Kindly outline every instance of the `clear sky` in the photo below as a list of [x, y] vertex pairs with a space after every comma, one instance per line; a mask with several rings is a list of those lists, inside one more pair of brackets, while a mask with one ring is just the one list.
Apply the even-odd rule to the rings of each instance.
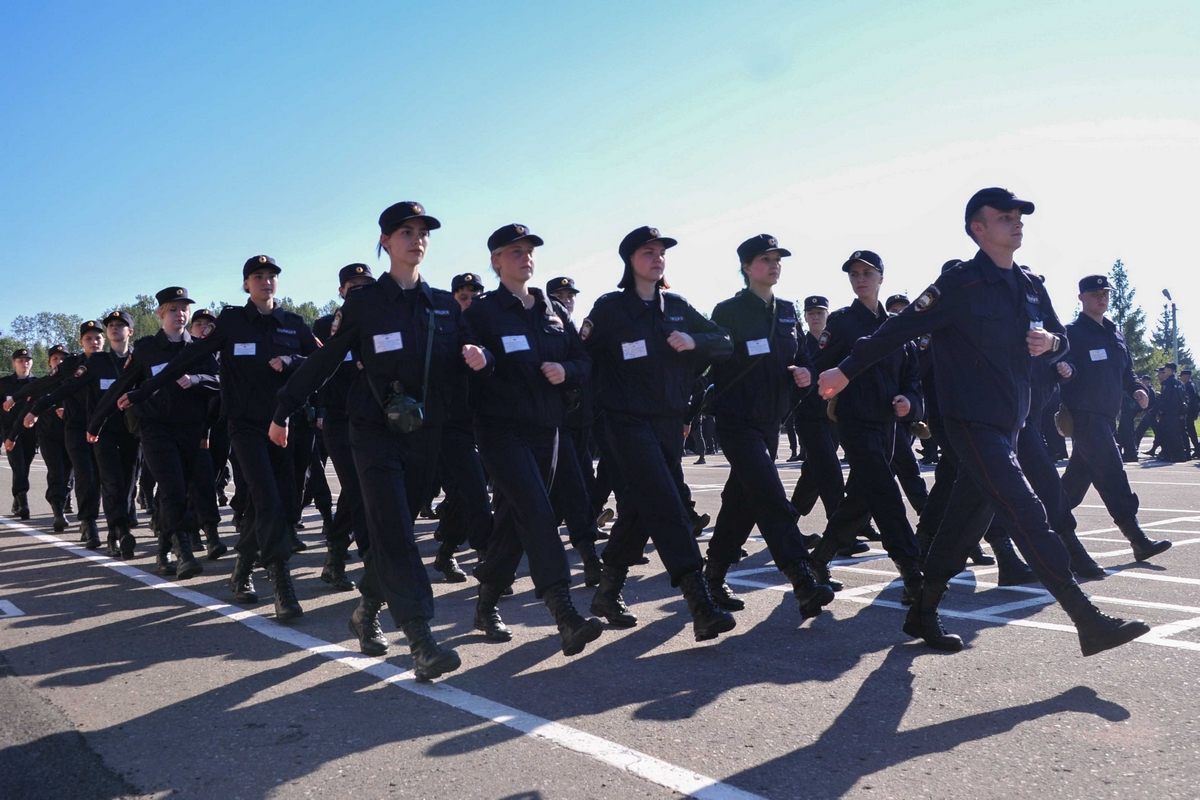
[[377, 214], [394, 201], [416, 199], [441, 220], [422, 271], [435, 286], [466, 270], [490, 275], [485, 241], [494, 228], [519, 220], [543, 237], [535, 281], [569, 273], [583, 290], [580, 315], [621, 276], [616, 244], [631, 228], [652, 223], [681, 242], [668, 256], [668, 280], [704, 312], [740, 288], [735, 247], [752, 234], [771, 232], [790, 250], [779, 295], [826, 294], [838, 306], [852, 297], [839, 265], [853, 249], [875, 249], [886, 263], [884, 291], [920, 292], [945, 260], [975, 252], [962, 230], [962, 207], [974, 189], [1003, 185], [1038, 204], [1017, 259], [1046, 276], [1060, 314], [1071, 316], [1078, 278], [1124, 259], [1152, 324], [1168, 287], [1179, 303], [1180, 327], [1200, 346], [1200, 282], [1189, 234], [1200, 207], [1200, 4], [1193, 2], [584, 3], [68, 3], [15, 1], [0, 14], [0, 270], [0, 329], [18, 314], [47, 310], [91, 316], [134, 295], [181, 283], [198, 301], [241, 301], [240, 266], [248, 256], [267, 252], [282, 265], [280, 293], [320, 304], [334, 297], [337, 269], [356, 260], [376, 265]]

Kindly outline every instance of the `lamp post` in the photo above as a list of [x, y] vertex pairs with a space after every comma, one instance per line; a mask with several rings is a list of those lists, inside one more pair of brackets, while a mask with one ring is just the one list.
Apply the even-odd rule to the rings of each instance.
[[1177, 323], [1177, 311], [1176, 306], [1168, 290], [1163, 288], [1162, 293], [1169, 302], [1170, 306], [1172, 322], [1172, 338], [1174, 354], [1174, 362], [1179, 369], [1179, 347]]

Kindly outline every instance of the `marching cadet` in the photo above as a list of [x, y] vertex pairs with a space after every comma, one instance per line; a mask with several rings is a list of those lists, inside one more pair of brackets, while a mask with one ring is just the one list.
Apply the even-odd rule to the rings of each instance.
[[[815, 391], [809, 391], [801, 397], [795, 413], [797, 432], [806, 455], [802, 468], [791, 498], [792, 505], [800, 515], [807, 515], [820, 497], [826, 518], [830, 520], [844, 496], [845, 486], [835, 441], [834, 425], [828, 414], [827, 402]], [[829, 301], [824, 296], [808, 296], [804, 302], [804, 317], [807, 329], [803, 345], [806, 359], [811, 363], [826, 325], [829, 308]]]
[[[838, 589], [841, 584], [828, 578], [827, 565], [837, 553], [850, 544], [869, 518], [873, 518], [882, 536], [882, 544], [899, 571], [905, 585], [901, 603], [911, 604], [921, 582], [920, 553], [890, 461], [896, 444], [897, 421], [913, 421], [923, 416], [922, 399], [919, 389], [919, 367], [912, 342], [901, 342], [884, 358], [878, 359], [851, 383], [849, 390], [837, 399], [835, 412], [841, 444], [850, 466], [845, 495], [813, 553], [819, 580]], [[873, 333], [890, 318], [879, 299], [879, 291], [884, 278], [884, 263], [876, 253], [866, 250], [855, 251], [842, 265], [856, 297], [852, 304], [831, 314], [819, 340], [813, 363], [819, 371], [830, 368], [849, 355], [856, 341]]]
[[386, 208], [379, 217], [379, 250], [388, 252], [390, 270], [346, 293], [344, 306], [334, 315], [329, 342], [312, 354], [279, 392], [271, 433], [271, 440], [283, 447], [288, 439], [287, 418], [353, 354], [363, 369], [346, 396], [350, 440], [365, 510], [369, 543], [363, 554], [365, 571], [359, 586], [361, 601], [348, 620], [364, 654], [380, 656], [389, 648], [378, 617], [384, 603], [408, 641], [417, 680], [428, 681], [459, 668], [461, 660], [455, 651], [439, 647], [428, 624], [434, 616], [433, 592], [416, 544], [413, 525], [419, 505], [428, 497], [437, 463], [452, 374], [462, 368], [458, 355], [467, 335], [461, 320], [461, 310], [450, 292], [432, 289], [419, 274], [432, 231], [441, 226], [418, 202], [400, 202]]
[[1026, 480], [1016, 459], [1017, 434], [1029, 411], [1031, 361], [1047, 354], [1052, 362], [1065, 354], [1067, 339], [1040, 278], [1012, 260], [1023, 239], [1023, 216], [1034, 213], [1034, 205], [1001, 188], [979, 190], [965, 206], [965, 231], [981, 248], [973, 259], [945, 272], [900, 315], [891, 318], [870, 336], [858, 340], [849, 356], [819, 377], [821, 394], [832, 398], [879, 359], [888, 357], [896, 348], [926, 333], [932, 333], [933, 368], [948, 439], [960, 458], [960, 472], [945, 516], [955, 524], [942, 524], [924, 561], [925, 578], [903, 625], [904, 632], [938, 650], [961, 651], [962, 639], [946, 632], [936, 611], [950, 579], [964, 568], [970, 550], [979, 542], [993, 514], [997, 513], [1043, 584], [1075, 622], [1083, 655], [1088, 656], [1125, 643], [1150, 631], [1146, 623], [1110, 618], [1094, 606], [1072, 578], [1068, 552], [1050, 530], [1045, 510]]
[[601, 296], [582, 325], [581, 336], [595, 364], [593, 375], [614, 475], [619, 513], [602, 557], [602, 576], [590, 610], [616, 627], [630, 627], [638, 623], [620, 595], [630, 567], [641, 562], [646, 544], [651, 538], [674, 586], [681, 590], [693, 619], [693, 631], [696, 641], [710, 640], [736, 627], [735, 617], [715, 604], [703, 575], [703, 563], [688, 514], [688, 493], [681, 468], [685, 424], [694, 377], [709, 363], [728, 360], [733, 347], [729, 334], [695, 310], [683, 297], [666, 291], [666, 251], [678, 241], [662, 235], [657, 228], [642, 226], [625, 236], [617, 250], [625, 266], [618, 290]]
[[36, 379], [31, 374], [33, 360], [27, 348], [20, 348], [12, 352], [13, 373], [0, 378], [0, 396], [4, 396], [2, 424], [5, 432], [15, 429], [15, 434], [6, 438], [4, 444], [8, 461], [12, 472], [12, 514], [23, 520], [28, 520], [30, 516], [27, 494], [29, 490], [29, 473], [37, 443], [36, 434], [33, 430], [21, 427], [13, 428], [13, 423], [22, 410], [17, 408], [13, 395]]
[[[347, 404], [351, 389], [360, 372], [355, 353], [352, 348], [318, 392], [318, 415], [317, 423], [325, 448], [338, 479], [340, 490], [331, 525], [325, 527], [327, 553], [321, 576], [322, 581], [338, 591], [352, 591], [357, 587], [344, 571], [352, 537], [358, 541], [360, 550], [369, 546], [369, 536], [361, 489], [353, 458]], [[339, 270], [339, 296], [344, 300], [350, 292], [375, 280], [370, 267], [362, 263], [352, 263]], [[335, 314], [318, 318], [313, 325], [313, 333], [322, 343], [331, 340]]]
[[[155, 478], [157, 489], [154, 500], [158, 550], [156, 560], [158, 574], [186, 579], [204, 572], [192, 551], [191, 532], [197, 528], [197, 521], [188, 516], [188, 494], [206, 430], [208, 413], [208, 395], [219, 387], [217, 362], [211, 356], [192, 368], [194, 372], [183, 375], [134, 409], [146, 464]], [[162, 327], [156, 334], [138, 339], [120, 376], [103, 396], [89, 421], [88, 434], [102, 442], [111, 429], [106, 424], [117, 410], [120, 398], [162, 371], [179, 354], [195, 344], [187, 329], [192, 301], [184, 287], [170, 286], [156, 293], [157, 311]], [[208, 541], [208, 558], [212, 561], [226, 550], [215, 535]], [[169, 558], [173, 543], [178, 566], [171, 564]]]
[[1156, 440], [1161, 438], [1162, 450], [1162, 460], [1178, 463], [1187, 461], [1186, 442], [1182, 435], [1187, 413], [1187, 405], [1182, 382], [1175, 375], [1178, 366], [1171, 361], [1159, 368], [1158, 375], [1160, 383], [1160, 405], [1156, 427]]
[[[924, 419], [918, 419], [911, 422], [896, 421], [896, 434], [892, 457], [890, 461], [894, 473], [909, 504], [919, 516], [923, 511], [928, 499], [928, 488], [922, 476], [913, 448], [913, 424]], [[885, 308], [890, 315], [899, 314], [910, 302], [908, 297], [902, 294], [890, 296], [884, 303]], [[913, 354], [915, 344], [909, 348], [911, 358]], [[919, 354], [917, 354], [918, 368], [919, 375]]]
[[1081, 313], [1066, 329], [1072, 352], [1059, 367], [1060, 374], [1069, 378], [1061, 387], [1063, 402], [1071, 413], [1073, 449], [1062, 482], [1073, 508], [1081, 503], [1089, 487], [1094, 484], [1117, 527], [1130, 542], [1137, 561], [1145, 561], [1173, 546], [1169, 540], [1151, 541], [1138, 523], [1139, 498], [1130, 487], [1114, 437], [1113, 423], [1121, 411], [1122, 395], [1129, 394], [1144, 410], [1150, 401], [1136, 377], [1124, 337], [1114, 323], [1105, 316], [1110, 301], [1111, 287], [1105, 275], [1089, 275], [1079, 281]]
[[[221, 520], [217, 491], [217, 460], [223, 465], [228, 458], [229, 448], [227, 426], [221, 418], [219, 391], [208, 391], [206, 400], [207, 410], [205, 420], [204, 433], [189, 489], [189, 507], [192, 515], [204, 533], [204, 541], [208, 542], [207, 551], [208, 560], [215, 560], [229, 550], [220, 540], [218, 530]], [[206, 338], [217, 320], [211, 312], [201, 309], [194, 312], [188, 326], [188, 331], [194, 340]], [[194, 528], [192, 546], [194, 550], [204, 546]]]
[[807, 391], [815, 377], [805, 352], [799, 343], [797, 314], [794, 305], [773, 295], [781, 273], [781, 259], [792, 255], [772, 236], [764, 233], [744, 241], [737, 249], [745, 289], [714, 307], [712, 322], [729, 332], [733, 345], [733, 356], [715, 365], [711, 400], [717, 437], [731, 470], [721, 496], [722, 502], [708, 549], [704, 577], [714, 600], [723, 608], [741, 611], [745, 603], [731, 592], [724, 579], [731, 565], [740, 560], [740, 550], [757, 524], [777, 567], [791, 582], [802, 619], [814, 618], [834, 599], [834, 590], [814, 579], [810, 558], [775, 464], [778, 453], [781, 420], [790, 407], [794, 386]]
[[1196, 386], [1192, 381], [1192, 370], [1185, 368], [1178, 373], [1182, 384], [1187, 407], [1186, 417], [1184, 421], [1185, 448], [1190, 454], [1191, 458], [1200, 459], [1200, 441], [1197, 436], [1196, 425], [1197, 418], [1200, 414], [1200, 395], [1197, 391]]
[[251, 498], [239, 529], [236, 562], [228, 584], [238, 603], [258, 603], [251, 576], [257, 558], [274, 584], [275, 618], [283, 622], [303, 615], [287, 563], [291, 555], [288, 515], [295, 489], [291, 456], [285, 447], [276, 445], [267, 437], [277, 391], [297, 365], [298, 357], [312, 353], [319, 347], [301, 316], [284, 310], [276, 298], [280, 268], [272, 257], [260, 255], [249, 258], [243, 265], [243, 290], [250, 296], [245, 306], [223, 308], [209, 336], [182, 349], [164, 368], [118, 400], [118, 408], [125, 409], [148, 401], [159, 389], [172, 385], [219, 353], [222, 408], [228, 420], [230, 439]]
[[[51, 413], [45, 413], [38, 417], [35, 429], [38, 449], [46, 466], [47, 480], [46, 500], [50, 504], [53, 515], [53, 531], [58, 532], [66, 531], [68, 524], [65, 514], [66, 503], [69, 498], [71, 467], [64, 438], [64, 426], [61, 409], [56, 409]], [[22, 406], [12, 409], [9, 440], [15, 441], [20, 432], [25, 430], [23, 423], [26, 409]], [[52, 372], [69, 354], [63, 345], [54, 345], [47, 350], [48, 364]], [[29, 403], [27, 397], [22, 403]]]
[[529, 284], [535, 269], [535, 251], [544, 241], [522, 224], [513, 223], [496, 230], [487, 241], [492, 267], [501, 282], [497, 289], [478, 298], [463, 314], [478, 344], [464, 345], [463, 360], [473, 372], [470, 389], [479, 453], [495, 488], [495, 519], [491, 540], [474, 573], [480, 584], [474, 625], [490, 639], [504, 642], [513, 636], [496, 611], [496, 603], [513, 580], [523, 553], [527, 555], [536, 598], [543, 599], [557, 623], [563, 655], [576, 655], [602, 634], [601, 622], [578, 614], [570, 595], [569, 568], [548, 491], [554, 480], [554, 466], [559, 430], [565, 421], [567, 388], [580, 386], [592, 365], [563, 306]]

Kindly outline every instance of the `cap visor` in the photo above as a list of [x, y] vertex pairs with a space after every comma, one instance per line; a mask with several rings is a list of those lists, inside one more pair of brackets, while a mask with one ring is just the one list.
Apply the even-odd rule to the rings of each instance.
[[779, 253], [781, 257], [789, 257], [793, 255], [789, 250], [782, 248], [773, 248], [763, 252], [771, 253], [769, 252]]
[[848, 272], [851, 266], [856, 263], [862, 263], [872, 268], [879, 269], [876, 265], [869, 262], [863, 259], [857, 259], [853, 258], [846, 261], [842, 266], [842, 272]]

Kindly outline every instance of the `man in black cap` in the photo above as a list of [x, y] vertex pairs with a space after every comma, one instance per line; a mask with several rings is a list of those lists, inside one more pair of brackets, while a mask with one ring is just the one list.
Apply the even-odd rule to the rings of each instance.
[[[9, 464], [12, 471], [12, 514], [23, 520], [28, 520], [30, 516], [27, 494], [29, 490], [29, 471], [36, 448], [36, 433], [31, 429], [19, 427], [14, 437], [5, 439], [4, 444]], [[23, 403], [18, 406], [13, 397], [20, 389], [34, 381], [31, 372], [33, 359], [27, 348], [20, 348], [12, 352], [13, 373], [0, 378], [0, 395], [3, 399], [2, 431], [14, 430], [13, 425], [19, 413], [23, 418]]]
[[1058, 370], [1067, 380], [1062, 387], [1063, 402], [1071, 413], [1073, 424], [1073, 450], [1062, 480], [1073, 508], [1081, 503], [1089, 487], [1094, 484], [1112, 518], [1124, 536], [1130, 541], [1137, 561], [1144, 561], [1171, 547], [1169, 540], [1151, 541], [1140, 527], [1137, 518], [1139, 499], [1131, 489], [1114, 438], [1113, 421], [1119, 412], [1123, 395], [1129, 395], [1144, 409], [1149, 401], [1132, 368], [1132, 360], [1122, 334], [1105, 315], [1109, 305], [1111, 287], [1105, 275], [1088, 275], [1079, 281], [1081, 313], [1066, 329], [1073, 350]]
[[579, 292], [575, 286], [574, 279], [569, 277], [557, 277], [547, 282], [546, 287], [547, 294], [552, 295], [559, 300], [570, 314], [573, 314], [576, 296]]
[[[797, 423], [797, 430], [806, 458], [791, 498], [792, 505], [800, 515], [807, 515], [820, 497], [827, 520], [832, 517], [844, 495], [845, 483], [837, 451], [836, 424], [829, 418], [827, 403], [816, 391], [809, 391], [801, 397], [794, 413]], [[805, 356], [811, 362], [819, 348], [819, 340], [825, 330], [829, 306], [828, 300], [822, 296], [809, 296], [804, 301], [804, 317], [807, 329], [804, 339]]]
[[453, 277], [451, 284], [451, 291], [464, 312], [471, 304], [475, 297], [485, 290], [480, 276], [475, 273], [464, 273]]
[[1068, 551], [1051, 531], [1045, 509], [1024, 476], [1016, 458], [1017, 436], [1029, 413], [1032, 360], [1040, 357], [1054, 362], [1066, 353], [1067, 339], [1041, 279], [1012, 260], [1023, 239], [1023, 217], [1034, 212], [1034, 205], [1001, 188], [988, 188], [976, 193], [966, 205], [965, 230], [980, 249], [973, 259], [946, 271], [901, 314], [891, 318], [869, 338], [860, 339], [840, 366], [820, 375], [821, 393], [831, 397], [846, 388], [848, 381], [903, 343], [932, 333], [931, 349], [939, 403], [948, 439], [960, 459], [960, 470], [944, 519], [924, 561], [925, 576], [918, 596], [905, 621], [903, 631], [936, 649], [954, 652], [962, 649], [962, 639], [946, 632], [936, 611], [950, 579], [964, 569], [969, 552], [979, 541], [996, 513], [1043, 583], [1075, 623], [1083, 655], [1088, 656], [1126, 643], [1150, 630], [1144, 622], [1109, 618], [1092, 604], [1072, 577]]
[[[1156, 423], [1158, 408], [1158, 393], [1153, 387], [1153, 380], [1149, 374], [1138, 377], [1149, 399], [1149, 404], [1144, 410], [1131, 438], [1132, 452], [1125, 453], [1125, 461], [1136, 463], [1141, 441], [1150, 427]], [[1157, 448], [1157, 432], [1156, 434], [1151, 449], [1146, 455], [1154, 455]]]
[[1200, 414], [1200, 395], [1192, 381], [1192, 369], [1184, 368], [1179, 373], [1187, 406], [1186, 416], [1183, 427], [1185, 436], [1185, 451], [1190, 447], [1191, 458], [1200, 459], [1200, 442], [1197, 437], [1196, 424], [1197, 419]]
[[1156, 438], [1162, 442], [1162, 461], [1180, 463], [1188, 460], [1186, 443], [1182, 434], [1187, 415], [1187, 404], [1182, 383], [1176, 375], [1177, 365], [1173, 362], [1169, 362], [1159, 369], [1159, 380], [1161, 389], [1158, 419], [1156, 426]]
[[[912, 422], [904, 422], [898, 420], [895, 445], [890, 463], [906, 498], [918, 515], [922, 514], [928, 499], [928, 488], [921, 474], [913, 448], [914, 435]], [[896, 294], [887, 298], [884, 305], [889, 314], [899, 314], [911, 302], [905, 294]]]

